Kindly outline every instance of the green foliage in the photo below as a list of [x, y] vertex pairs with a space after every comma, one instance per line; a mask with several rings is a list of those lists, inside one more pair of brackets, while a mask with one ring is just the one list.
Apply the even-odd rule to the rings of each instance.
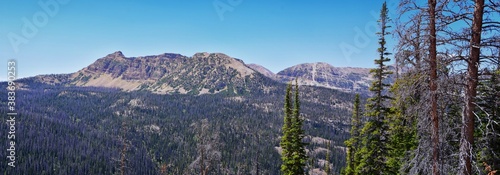
[[478, 100], [477, 102], [479, 106], [477, 110], [478, 120], [476, 120], [475, 138], [476, 138], [475, 144], [476, 150], [476, 154], [478, 162], [484, 162], [490, 165], [494, 169], [500, 169], [500, 157], [499, 153], [500, 147], [500, 77], [500, 73], [498, 70], [494, 72], [485, 80], [480, 81], [478, 87]]
[[286, 91], [285, 100], [284, 110], [285, 112], [284, 116], [283, 133], [282, 139], [280, 144], [282, 149], [282, 160], [281, 171], [286, 175], [296, 175], [305, 174], [304, 168], [307, 160], [305, 149], [306, 144], [302, 141], [304, 137], [304, 130], [302, 129], [303, 121], [300, 116], [300, 106], [298, 86], [297, 79], [296, 81], [295, 90], [294, 107], [292, 111], [291, 104], [291, 84], [288, 84]]
[[356, 94], [354, 102], [354, 106], [353, 113], [351, 120], [351, 130], [350, 132], [351, 136], [349, 140], [345, 141], [345, 144], [347, 148], [346, 164], [346, 168], [344, 169], [344, 173], [347, 175], [351, 175], [355, 174], [355, 169], [356, 167], [359, 163], [360, 157], [358, 153], [358, 157], [355, 157], [356, 153], [360, 146], [360, 131], [361, 127], [360, 114], [360, 103], [359, 94]]
[[286, 90], [285, 100], [284, 105], [284, 120], [282, 130], [283, 133], [280, 144], [282, 151], [282, 160], [281, 171], [285, 173], [283, 174], [291, 173], [290, 167], [292, 167], [292, 152], [293, 154], [292, 145], [292, 135], [291, 131], [292, 125], [292, 114], [290, 94], [291, 94], [291, 84], [288, 84]]
[[406, 108], [408, 108], [408, 105], [414, 105], [418, 99], [418, 97], [404, 97], [400, 93], [405, 90], [400, 88], [407, 87], [416, 81], [415, 77], [420, 77], [418, 76], [404, 76], [399, 79], [395, 82], [391, 88], [391, 92], [395, 97], [392, 101], [392, 112], [389, 116], [388, 120], [389, 124], [389, 132], [390, 134], [388, 146], [390, 150], [389, 151], [389, 156], [387, 160], [388, 171], [392, 174], [399, 174], [401, 170], [402, 165], [406, 162], [410, 151], [415, 149], [418, 143], [417, 137], [416, 118], [417, 115], [412, 113], [406, 113]]
[[386, 162], [389, 154], [387, 146], [388, 140], [388, 130], [387, 117], [391, 112], [390, 108], [386, 106], [387, 101], [391, 99], [389, 96], [385, 95], [386, 88], [390, 86], [390, 85], [383, 82], [391, 73], [385, 63], [391, 60], [387, 56], [391, 54], [387, 52], [385, 36], [389, 34], [387, 31], [389, 19], [387, 15], [388, 11], [385, 1], [382, 6], [379, 23], [382, 30], [378, 34], [380, 47], [378, 50], [380, 57], [374, 61], [378, 67], [370, 71], [373, 76], [374, 80], [370, 89], [375, 95], [367, 100], [366, 111], [365, 115], [368, 119], [360, 133], [361, 139], [361, 148], [355, 153], [355, 157], [360, 157], [359, 163], [356, 167], [354, 174], [383, 174], [389, 171]]

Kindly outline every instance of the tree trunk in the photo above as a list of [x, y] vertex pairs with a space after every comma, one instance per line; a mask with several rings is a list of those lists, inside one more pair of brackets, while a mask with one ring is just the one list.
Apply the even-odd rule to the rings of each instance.
[[415, 67], [420, 73], [421, 69], [421, 57], [420, 50], [421, 52], [420, 44], [421, 38], [420, 34], [421, 30], [422, 18], [420, 15], [417, 19], [416, 32], [416, 38], [415, 36], [416, 41], [414, 42], [415, 56]]
[[475, 7], [473, 16], [472, 29], [472, 36], [470, 42], [470, 54], [468, 62], [466, 84], [467, 84], [465, 93], [465, 106], [462, 121], [462, 137], [460, 145], [461, 157], [461, 163], [466, 166], [463, 169], [463, 174], [468, 175], [472, 175], [472, 164], [471, 166], [472, 158], [472, 146], [474, 143], [474, 121], [475, 117], [474, 114], [475, 104], [476, 90], [478, 79], [478, 71], [480, 51], [480, 46], [483, 16], [484, 4], [484, 0], [475, 0]]
[[437, 92], [436, 94], [437, 86], [436, 82], [437, 80], [437, 57], [436, 34], [436, 0], [428, 0], [430, 21], [429, 25], [430, 31], [430, 39], [429, 37], [430, 43], [429, 51], [430, 63], [430, 80], [431, 102], [431, 109], [432, 131], [432, 135], [431, 133], [433, 152], [432, 156], [433, 158], [433, 175], [439, 175], [439, 132], [438, 134], [439, 128], [439, 123], [437, 109]]

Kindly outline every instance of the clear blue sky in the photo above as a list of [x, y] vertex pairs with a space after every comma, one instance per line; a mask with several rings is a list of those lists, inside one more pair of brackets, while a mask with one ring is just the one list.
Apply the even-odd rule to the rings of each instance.
[[[287, 67], [302, 63], [319, 62], [326, 62], [336, 66], [373, 67], [373, 59], [377, 57], [377, 37], [371, 32], [377, 19], [372, 14], [378, 15], [383, 0], [366, 1], [314, 0], [307, 1], [291, 0], [167, 0], [163, 1], [143, 0], [99, 0], [0, 0], [0, 56], [3, 60], [0, 65], [0, 80], [6, 80], [7, 59], [14, 59], [18, 60], [18, 73], [21, 78], [42, 74], [76, 72], [108, 54], [120, 50], [127, 56], [157, 55], [163, 53], [179, 53], [190, 57], [197, 52], [221, 52], [243, 60], [247, 63], [255, 63], [265, 66], [275, 73]], [[351, 54], [345, 54], [340, 46], [356, 50]], [[391, 13], [397, 9], [389, 4], [396, 1], [388, 1]], [[38, 3], [52, 4], [48, 9]], [[392, 52], [393, 46], [390, 42], [389, 48]], [[360, 37], [360, 32], [368, 38]], [[52, 3], [57, 3], [57, 9]]]

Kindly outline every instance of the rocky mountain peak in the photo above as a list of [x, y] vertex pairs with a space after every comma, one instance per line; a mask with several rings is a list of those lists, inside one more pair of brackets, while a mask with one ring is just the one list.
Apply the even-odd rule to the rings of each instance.
[[314, 63], [310, 63], [310, 65], [322, 66], [323, 67], [334, 67], [330, 64], [325, 62], [318, 62]]
[[102, 58], [85, 68], [71, 75], [71, 84], [78, 86], [90, 86], [119, 88], [126, 91], [144, 90], [162, 94], [170, 93], [193, 94], [199, 94], [224, 92], [233, 93], [243, 93], [242, 90], [249, 86], [253, 82], [248, 80], [255, 78], [255, 71], [251, 69], [240, 60], [221, 53], [208, 53], [204, 52], [195, 54], [191, 57], [187, 57], [179, 54], [166, 53], [158, 55], [131, 57], [127, 58], [119, 50]]
[[210, 54], [211, 53], [203, 52], [198, 52], [200, 53], [196, 53], [191, 57], [196, 58], [207, 58]]
[[125, 58], [124, 54], [120, 51], [116, 51], [113, 53], [109, 54], [104, 58]]
[[213, 53], [201, 52], [193, 55], [192, 58], [197, 59], [211, 59], [217, 58], [215, 59], [229, 60], [236, 59], [234, 58], [229, 56], [223, 53]]

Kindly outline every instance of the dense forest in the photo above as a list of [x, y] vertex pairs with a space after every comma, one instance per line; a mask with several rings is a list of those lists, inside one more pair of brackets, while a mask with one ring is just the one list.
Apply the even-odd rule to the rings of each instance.
[[[200, 160], [211, 174], [253, 174], [257, 171], [261, 174], [280, 174], [281, 157], [278, 151], [283, 121], [283, 102], [286, 86], [258, 74], [260, 80], [269, 86], [277, 87], [271, 92], [256, 91], [242, 95], [226, 93], [199, 95], [181, 94], [161, 95], [143, 91], [124, 92], [117, 89], [86, 87], [74, 87], [57, 84], [50, 85], [36, 81], [36, 78], [21, 79], [16, 82], [23, 87], [16, 91], [18, 114], [16, 118], [16, 168], [7, 169], [2, 165], [0, 171], [9, 174], [119, 174], [123, 171], [127, 174], [200, 174]], [[301, 114], [305, 119], [304, 124], [308, 154], [307, 169], [323, 169], [325, 160], [330, 160], [328, 166], [338, 173], [345, 164], [345, 149], [342, 142], [349, 137], [348, 133], [352, 94], [324, 88], [300, 86]], [[6, 101], [7, 92], [1, 90], [0, 97], [2, 103]], [[1, 125], [0, 130], [8, 130], [8, 125]], [[1, 151], [0, 156], [5, 158], [7, 152]], [[3, 116], [7, 111], [3, 107], [0, 112]], [[2, 117], [0, 122], [5, 123], [8, 118]], [[6, 88], [7, 83], [2, 83], [2, 88]], [[6, 141], [1, 143], [7, 145]]]

